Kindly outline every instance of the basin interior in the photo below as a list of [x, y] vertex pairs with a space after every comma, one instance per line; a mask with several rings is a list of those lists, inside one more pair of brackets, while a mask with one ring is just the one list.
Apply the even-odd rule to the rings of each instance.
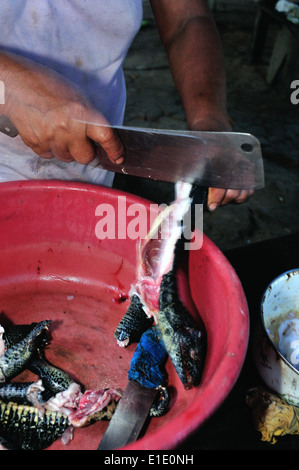
[[[21, 182], [16, 184], [4, 183], [0, 190], [0, 244], [1, 252], [0, 275], [0, 323], [4, 326], [9, 323], [24, 324], [48, 319], [52, 320], [50, 327], [51, 342], [46, 349], [46, 356], [52, 363], [65, 370], [87, 389], [111, 387], [125, 389], [131, 357], [135, 349], [135, 343], [124, 349], [117, 346], [113, 335], [116, 327], [129, 305], [129, 291], [136, 274], [137, 244], [133, 238], [99, 240], [95, 234], [97, 206], [102, 203], [111, 203], [117, 214], [117, 200], [123, 193], [89, 185], [52, 182]], [[178, 274], [180, 295], [198, 324], [204, 323], [207, 332], [208, 346], [202, 383], [197, 387], [185, 391], [169, 359], [166, 364], [171, 400], [169, 410], [165, 416], [151, 420], [143, 436], [126, 448], [135, 449], [172, 449], [214, 412], [230, 391], [240, 372], [246, 352], [249, 331], [247, 304], [240, 282], [227, 260], [212, 242], [203, 235], [202, 249], [187, 254]], [[58, 440], [49, 449], [96, 449], [107, 426], [107, 422], [98, 422], [88, 427], [75, 430], [73, 439], [66, 447]], [[140, 204], [149, 208], [149, 202], [126, 194], [126, 204]], [[36, 379], [30, 372], [24, 371], [16, 380]]]

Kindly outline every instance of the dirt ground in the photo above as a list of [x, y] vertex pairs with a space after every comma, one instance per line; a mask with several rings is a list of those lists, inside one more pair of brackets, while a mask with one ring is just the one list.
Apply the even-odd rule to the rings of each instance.
[[[294, 80], [299, 79], [299, 70], [296, 76], [290, 76], [289, 83], [268, 85], [265, 78], [277, 26], [271, 27], [261, 65], [250, 65], [249, 54], [257, 6], [250, 4], [245, 7], [228, 1], [225, 8], [215, 9], [214, 15], [222, 40], [227, 66], [227, 85], [228, 109], [235, 131], [252, 133], [259, 139], [262, 146], [265, 176], [265, 187], [256, 191], [253, 197], [242, 205], [230, 205], [219, 208], [213, 213], [205, 212], [203, 222], [204, 232], [214, 241], [221, 250], [225, 250], [293, 233], [299, 230], [298, 170], [299, 166], [299, 105], [291, 104], [289, 84]], [[125, 65], [125, 70], [128, 92], [125, 125], [170, 129], [186, 129], [185, 115], [170, 74], [165, 53], [158, 36], [148, 2], [144, 2], [144, 24], [131, 47]], [[172, 201], [174, 187], [170, 184], [117, 175], [115, 186], [158, 203]]]

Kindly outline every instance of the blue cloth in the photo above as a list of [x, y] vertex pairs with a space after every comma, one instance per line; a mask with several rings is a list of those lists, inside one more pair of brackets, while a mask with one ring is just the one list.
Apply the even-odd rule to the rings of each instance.
[[143, 386], [147, 388], [156, 388], [160, 385], [165, 387], [166, 381], [166, 376], [162, 369], [167, 357], [167, 353], [163, 341], [162, 341], [160, 332], [157, 326], [148, 329], [141, 337], [140, 341], [137, 346], [130, 365], [130, 369], [128, 375], [129, 380], [137, 381]]

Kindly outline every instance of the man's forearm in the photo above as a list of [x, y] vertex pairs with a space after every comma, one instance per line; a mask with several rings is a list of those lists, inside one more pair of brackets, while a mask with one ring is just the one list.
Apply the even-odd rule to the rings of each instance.
[[186, 113], [187, 120], [190, 128], [195, 127], [198, 121], [202, 119], [215, 118], [224, 121], [226, 118], [226, 92], [224, 60], [218, 38], [213, 29], [212, 20], [205, 17], [198, 17], [189, 21], [183, 30], [174, 38], [168, 46], [168, 53], [170, 65], [178, 91], [181, 97]]
[[[24, 57], [14, 54], [0, 51], [0, 80], [2, 80], [5, 86], [5, 102], [1, 109], [1, 114], [5, 114], [10, 117], [19, 105], [25, 104], [25, 96], [28, 97], [31, 106], [38, 101], [38, 94], [33, 98], [30, 94], [30, 88], [29, 84], [34, 80], [35, 84], [39, 85], [40, 96], [45, 88], [43, 77], [41, 72], [47, 69]], [[24, 92], [24, 88], [27, 88], [28, 92]]]
[[[207, 120], [207, 129], [211, 127], [211, 121], [220, 120], [220, 126], [229, 127], [226, 109], [226, 86], [224, 57], [220, 38], [212, 16], [207, 9], [194, 7], [191, 11], [187, 12], [184, 19], [183, 12], [179, 12], [180, 19], [173, 30], [168, 22], [158, 13], [157, 23], [161, 37], [167, 51], [171, 70], [185, 109], [189, 128], [196, 128], [199, 121]], [[195, 2], [188, 0], [187, 6]]]

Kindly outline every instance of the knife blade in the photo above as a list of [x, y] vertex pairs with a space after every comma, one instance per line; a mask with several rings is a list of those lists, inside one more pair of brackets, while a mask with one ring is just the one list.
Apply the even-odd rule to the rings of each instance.
[[154, 389], [148, 389], [142, 386], [137, 382], [130, 381], [128, 384], [121, 399], [118, 404], [115, 412], [111, 419], [108, 427], [98, 447], [98, 450], [111, 450], [121, 448], [137, 439], [149, 414], [150, 409], [158, 391]]
[[165, 386], [165, 373], [162, 369], [167, 357], [167, 353], [156, 325], [146, 331], [142, 336], [137, 346], [131, 361], [128, 376], [129, 381], [123, 394], [111, 419], [104, 435], [98, 447], [98, 450], [109, 450], [118, 449], [136, 440], [140, 434], [149, 415], [151, 407], [159, 391], [159, 387]]
[[[153, 129], [119, 126], [112, 127], [122, 141], [125, 151], [125, 160], [123, 164], [117, 165], [111, 162], [102, 148], [97, 145], [97, 157], [89, 165], [111, 171], [159, 181], [170, 182], [185, 181], [199, 186], [238, 189], [259, 189], [264, 187], [264, 175], [263, 162], [260, 144], [257, 138], [248, 133], [228, 132], [207, 132]], [[0, 131], [12, 137], [16, 136], [18, 132], [14, 125], [4, 116], [0, 116]], [[100, 126], [97, 122], [79, 121], [89, 125]]]
[[109, 170], [160, 181], [170, 182], [185, 181], [198, 186], [238, 189], [261, 189], [264, 185], [264, 174], [261, 148], [258, 140], [250, 134], [243, 133], [225, 132], [174, 131], [169, 130], [134, 128], [130, 127], [114, 127], [115, 132], [117, 132], [125, 148], [125, 164], [115, 165], [107, 158], [103, 152], [99, 151], [98, 155], [100, 167]]

